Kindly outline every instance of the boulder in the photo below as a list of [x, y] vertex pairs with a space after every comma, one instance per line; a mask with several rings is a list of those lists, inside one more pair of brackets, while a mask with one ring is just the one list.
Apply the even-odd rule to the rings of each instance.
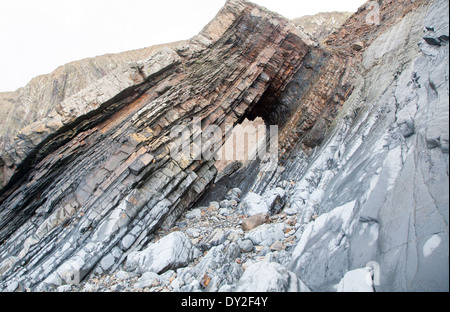
[[235, 243], [231, 243], [227, 246], [221, 245], [212, 248], [206, 255], [193, 269], [187, 270], [180, 270], [178, 278], [184, 284], [188, 285], [195, 279], [201, 284], [206, 291], [217, 292], [223, 285], [234, 285], [242, 275], [242, 267], [234, 261], [241, 255], [239, 245]]
[[283, 241], [285, 238], [284, 229], [285, 231], [286, 226], [283, 222], [278, 224], [265, 224], [260, 226], [249, 232], [245, 236], [245, 238], [251, 240], [255, 246], [257, 245], [269, 247], [273, 245], [276, 241]]
[[239, 206], [242, 213], [249, 216], [252, 216], [263, 213], [270, 214], [274, 214], [278, 212], [283, 208], [286, 203], [286, 191], [281, 188], [276, 188], [266, 192], [261, 195], [253, 192], [249, 192], [244, 198]]
[[254, 246], [252, 241], [248, 239], [247, 239], [238, 243], [239, 246], [241, 251], [242, 252], [246, 253], [251, 252], [254, 250]]
[[158, 274], [164, 273], [168, 270], [183, 267], [187, 265], [196, 258], [200, 256], [200, 251], [193, 245], [191, 241], [184, 233], [178, 232], [173, 232], [156, 243], [152, 244], [142, 251], [136, 251], [129, 254], [127, 258], [126, 269], [131, 272], [145, 273], [146, 272], [154, 272]]
[[243, 221], [242, 226], [241, 226], [244, 231], [250, 231], [263, 224], [271, 222], [269, 217], [268, 214], [262, 213], [263, 214], [258, 214], [251, 217], [247, 218]]
[[230, 233], [230, 230], [223, 229], [217, 228], [219, 229], [216, 229], [208, 236], [202, 242], [202, 244], [205, 244], [209, 248], [223, 244], [227, 238]]
[[269, 208], [263, 197], [258, 194], [251, 192], [249, 192], [244, 198], [241, 203], [239, 207], [240, 207], [242, 213], [249, 216], [253, 216], [259, 214], [266, 214], [269, 212]]
[[202, 211], [200, 209], [196, 208], [197, 209], [194, 209], [190, 211], [186, 214], [186, 219], [190, 220], [195, 219], [197, 219], [201, 217], [201, 215]]
[[274, 262], [259, 262], [248, 267], [235, 287], [235, 292], [310, 292], [308, 288], [294, 273], [289, 271], [286, 267]]
[[347, 272], [344, 276], [340, 282], [338, 286], [338, 292], [374, 292], [372, 276], [370, 270], [367, 268], [361, 268], [363, 269], [358, 269]]

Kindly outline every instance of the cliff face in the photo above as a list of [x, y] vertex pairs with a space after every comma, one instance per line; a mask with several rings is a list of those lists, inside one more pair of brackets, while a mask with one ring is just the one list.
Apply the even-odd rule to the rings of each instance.
[[[159, 51], [146, 60], [120, 68], [89, 87], [62, 102], [45, 118], [21, 131], [13, 146], [2, 156], [4, 173], [2, 196], [1, 225], [2, 257], [11, 254], [19, 255], [19, 262], [29, 262], [26, 281], [28, 287], [43, 287], [52, 283], [61, 283], [74, 274], [84, 278], [113, 250], [121, 250], [114, 260], [118, 266], [130, 251], [146, 244], [150, 234], [164, 222], [172, 222], [202, 194], [213, 179], [216, 171], [212, 162], [172, 159], [169, 154], [170, 130], [178, 124], [190, 125], [194, 116], [202, 119], [202, 128], [212, 124], [236, 123], [254, 106], [265, 93], [274, 94], [282, 90], [299, 67], [310, 48], [302, 39], [302, 35], [285, 19], [241, 1], [230, 1], [212, 22], [197, 36], [188, 43]], [[120, 248], [122, 239], [131, 235], [134, 242], [125, 248]]]
[[154, 52], [165, 47], [176, 45], [180, 43], [175, 43], [171, 44], [154, 46], [147, 48], [115, 54], [111, 54], [82, 60], [70, 63], [60, 67], [50, 74], [37, 77], [33, 79], [24, 87], [12, 92], [6, 92], [0, 93], [0, 153], [2, 154], [7, 146], [11, 144], [15, 136], [25, 127], [45, 117], [61, 102], [96, 82], [98, 80], [106, 76], [119, 67], [129, 62], [141, 60], [147, 58]]
[[[320, 289], [333, 286], [348, 271], [349, 290], [352, 275], [372, 261], [377, 261], [378, 278], [375, 287], [379, 291], [431, 291], [448, 290], [448, 64], [448, 41], [438, 45], [430, 45], [427, 38], [445, 38], [448, 31], [448, 3], [436, 0], [432, 5], [419, 8], [407, 13], [393, 26], [376, 38], [362, 55], [362, 65], [352, 95], [346, 102], [321, 148], [316, 150], [294, 191], [302, 214], [321, 214], [319, 224], [308, 224], [295, 250], [289, 267], [310, 287]], [[319, 272], [330, 266], [334, 268], [319, 276], [311, 272]], [[336, 242], [331, 251], [324, 249], [332, 242]]]
[[[369, 290], [448, 290], [448, 4], [445, 0], [383, 2], [380, 8], [381, 25], [370, 25], [365, 22], [371, 8], [364, 6], [319, 46], [287, 19], [243, 0], [230, 0], [211, 23], [197, 36], [188, 41], [154, 51], [148, 58], [124, 62], [80, 91], [50, 105], [44, 117], [20, 131], [12, 143], [6, 146], [0, 160], [0, 258], [1, 290], [47, 290], [66, 284], [78, 284], [97, 274], [111, 274], [122, 269], [141, 274], [152, 270], [162, 284], [164, 272], [179, 268], [176, 290], [275, 290], [266, 285], [284, 285], [278, 291], [334, 290], [353, 290], [370, 276]], [[265, 170], [271, 161], [233, 163], [225, 168], [213, 159], [207, 161], [169, 153], [174, 143], [170, 133], [180, 125], [191, 129], [191, 147], [194, 152], [204, 129], [211, 125], [220, 126], [246, 124], [251, 120], [279, 126], [279, 160], [274, 171]], [[216, 217], [191, 226], [216, 226], [222, 228], [201, 240], [202, 235], [194, 235], [193, 242], [178, 232], [188, 220], [210, 216], [213, 207], [229, 210], [222, 222]], [[233, 229], [243, 217], [257, 212], [272, 214], [271, 222], [246, 233]], [[271, 248], [262, 250], [270, 263], [260, 263], [260, 256], [250, 253], [249, 242]], [[158, 246], [167, 246], [174, 253], [159, 257]], [[192, 218], [185, 215], [186, 210], [207, 204], [211, 209], [193, 209]], [[242, 266], [238, 265], [237, 257], [248, 259]], [[272, 273], [263, 277], [258, 275], [262, 269]], [[191, 121], [196, 118], [202, 121], [197, 128]], [[259, 269], [247, 267], [255, 262]], [[191, 236], [195, 229], [184, 232]], [[226, 130], [220, 139], [226, 140]], [[267, 217], [257, 224], [267, 223]]]

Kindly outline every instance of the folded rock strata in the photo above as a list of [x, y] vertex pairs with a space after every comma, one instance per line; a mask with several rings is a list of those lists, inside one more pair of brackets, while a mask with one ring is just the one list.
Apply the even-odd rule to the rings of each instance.
[[[169, 229], [186, 210], [202, 203], [225, 199], [222, 209], [239, 211], [246, 207], [257, 213], [286, 213], [297, 217], [296, 240], [285, 266], [271, 263], [259, 264], [245, 272], [235, 261], [241, 249], [252, 250], [254, 246], [224, 245], [231, 232], [217, 229], [205, 245], [209, 252], [192, 270], [180, 269], [185, 279], [194, 282], [206, 277], [203, 286], [212, 291], [226, 289], [291, 291], [360, 289], [361, 278], [367, 278], [366, 264], [375, 261], [380, 265], [381, 282], [369, 286], [377, 291], [448, 290], [448, 12], [446, 0], [424, 1], [384, 1], [380, 5], [381, 25], [368, 24], [366, 18], [372, 9], [364, 5], [335, 32], [320, 44], [297, 28], [289, 20], [243, 0], [229, 0], [213, 21], [191, 40], [156, 50], [147, 58], [123, 64], [50, 108], [47, 116], [21, 130], [0, 156], [0, 276], [2, 290], [47, 290], [65, 284], [77, 284], [95, 274], [106, 274], [120, 270], [127, 259], [154, 252], [153, 235], [157, 229]], [[269, 125], [279, 125], [279, 161], [274, 171], [264, 171], [265, 160], [225, 168], [219, 175], [215, 160], [198, 160], [180, 152], [175, 158], [170, 152], [175, 143], [171, 133], [178, 125], [191, 129], [191, 151], [198, 151], [203, 129], [211, 125], [235, 125], [259, 118]], [[246, 234], [247, 245], [264, 243], [267, 249], [284, 238], [285, 225], [265, 224]], [[180, 255], [189, 254], [175, 268], [195, 258], [195, 249], [179, 237]], [[252, 281], [266, 280], [257, 272], [261, 269], [271, 270], [266, 285], [256, 289]], [[256, 202], [264, 202], [264, 211], [249, 208]], [[159, 273], [172, 266], [166, 263], [155, 269]], [[202, 120], [199, 128], [191, 121], [195, 118]], [[223, 131], [222, 143], [228, 138]]]
[[39, 76], [33, 79], [24, 87], [12, 92], [0, 92], [0, 154], [4, 153], [6, 147], [10, 145], [21, 129], [45, 117], [61, 102], [96, 82], [98, 80], [108, 75], [118, 68], [129, 62], [137, 61], [148, 58], [151, 54], [165, 47], [175, 46], [181, 43], [177, 43], [158, 45], [146, 48], [115, 54], [109, 54], [85, 59], [67, 64], [59, 67], [51, 74]]
[[2, 177], [0, 239], [2, 243], [2, 258], [19, 254], [19, 260], [3, 275], [3, 279], [18, 278], [25, 288], [31, 288], [66, 282], [75, 276], [81, 279], [94, 270], [102, 270], [100, 264], [105, 255], [114, 254], [115, 268], [130, 251], [145, 245], [150, 234], [163, 223], [170, 224], [203, 193], [216, 174], [214, 163], [185, 159], [175, 160], [169, 156], [171, 128], [177, 125], [190, 125], [193, 117], [201, 117], [203, 128], [209, 125], [235, 124], [268, 93], [273, 94], [283, 90], [310, 50], [310, 45], [288, 20], [244, 1], [229, 1], [209, 25], [188, 43], [158, 51], [148, 59], [119, 68], [87, 88], [61, 102], [46, 118], [22, 130], [15, 141], [2, 156], [1, 167]]

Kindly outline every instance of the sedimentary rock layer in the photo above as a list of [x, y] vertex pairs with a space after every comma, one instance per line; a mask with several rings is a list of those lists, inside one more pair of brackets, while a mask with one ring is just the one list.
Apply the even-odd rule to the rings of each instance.
[[[171, 129], [177, 125], [190, 125], [193, 117], [201, 117], [203, 128], [211, 124], [220, 126], [225, 123], [236, 124], [258, 103], [265, 93], [280, 93], [301, 65], [310, 48], [306, 38], [288, 20], [244, 1], [229, 1], [216, 17], [201, 33], [186, 44], [158, 51], [147, 60], [119, 68], [87, 88], [60, 103], [47, 117], [21, 131], [13, 145], [2, 156], [2, 175], [0, 239], [2, 243], [2, 259], [9, 257], [11, 265], [2, 278], [6, 281], [12, 277], [27, 287], [43, 289], [49, 285], [76, 281], [83, 278], [92, 271], [107, 271], [119, 265], [130, 251], [146, 244], [149, 235], [164, 222], [171, 223], [202, 194], [215, 175], [214, 162], [195, 161], [188, 158], [177, 160], [170, 157]], [[112, 261], [102, 261], [106, 255], [114, 257]]]
[[42, 75], [32, 79], [26, 86], [13, 92], [0, 92], [0, 154], [4, 153], [6, 147], [10, 145], [21, 129], [45, 117], [61, 102], [94, 83], [112, 72], [127, 63], [148, 58], [153, 53], [165, 47], [171, 47], [181, 43], [176, 43], [166, 44], [153, 46], [146, 48], [114, 54], [109, 54], [105, 55], [73, 62], [59, 67], [51, 73], [46, 75]]
[[[361, 7], [343, 26], [320, 44], [296, 28], [289, 20], [243, 0], [230, 0], [211, 23], [197, 36], [186, 42], [156, 51], [146, 59], [125, 64], [86, 88], [56, 104], [47, 117], [22, 129], [0, 157], [0, 258], [1, 290], [47, 290], [59, 285], [76, 284], [94, 274], [110, 273], [127, 267], [123, 265], [131, 254], [129, 269], [143, 273], [148, 266], [159, 272], [185, 265], [198, 255], [196, 248], [208, 253], [193, 269], [181, 269], [178, 284], [196, 277], [205, 290], [230, 289], [247, 290], [322, 291], [356, 289], [368, 275], [373, 280], [363, 288], [377, 291], [448, 290], [448, 2], [444, 0], [429, 1], [386, 1]], [[264, 160], [223, 167], [218, 175], [215, 159], [195, 160], [201, 144], [208, 140], [201, 132], [210, 125], [234, 125], [250, 121], [280, 126], [279, 161], [274, 170], [264, 171], [271, 162]], [[224, 198], [226, 209], [232, 209], [235, 222], [243, 215], [266, 214], [240, 242], [237, 233], [226, 244], [229, 231], [219, 229], [198, 246], [192, 246], [180, 232], [166, 237], [172, 250], [165, 259], [148, 260], [164, 246], [151, 240], [156, 229], [169, 230], [184, 211], [203, 202], [210, 203]], [[273, 257], [279, 264], [258, 264], [246, 273], [236, 261], [241, 249], [279, 250], [286, 247], [282, 241], [286, 234], [292, 249]], [[169, 153], [176, 143], [171, 133], [179, 125], [190, 129], [191, 155]], [[203, 219], [211, 211], [207, 208], [191, 211]], [[279, 286], [252, 285], [251, 280], [259, 280]], [[281, 214], [272, 218], [282, 223], [268, 225], [269, 214]], [[207, 268], [217, 270], [214, 281], [206, 274]], [[273, 273], [267, 278], [258, 274], [262, 267]], [[225, 199], [230, 188], [235, 197]], [[370, 19], [376, 9], [378, 19]]]
[[313, 15], [308, 15], [293, 19], [294, 24], [300, 27], [306, 32], [310, 34], [320, 42], [325, 39], [334, 32], [338, 30], [353, 13], [349, 12], [324, 12]]

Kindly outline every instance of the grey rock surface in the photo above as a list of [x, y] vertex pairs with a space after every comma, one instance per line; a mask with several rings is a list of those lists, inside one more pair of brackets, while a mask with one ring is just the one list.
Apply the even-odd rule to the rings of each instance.
[[370, 270], [364, 268], [362, 269], [358, 269], [347, 272], [344, 276], [343, 279], [339, 282], [337, 292], [374, 292], [373, 285], [373, 278]]
[[200, 256], [200, 253], [191, 242], [189, 238], [184, 234], [180, 232], [173, 232], [156, 243], [152, 244], [142, 251], [136, 251], [129, 254], [127, 258], [126, 266], [128, 271], [140, 273], [151, 272], [161, 274], [168, 270], [185, 266], [191, 262], [196, 258]]
[[[0, 204], [0, 291], [12, 291], [371, 291], [449, 291], [449, 190], [449, 42], [448, 0], [380, 2], [384, 20], [382, 24], [363, 27], [368, 8], [363, 7], [319, 46], [283, 17], [241, 0], [229, 0], [219, 14], [198, 36], [173, 48], [164, 49], [141, 61], [132, 62], [61, 102], [52, 114], [22, 130], [14, 143], [0, 157]], [[192, 116], [201, 117], [204, 125], [258, 118], [281, 126], [278, 163], [269, 157], [245, 165], [218, 180], [216, 161], [187, 160], [182, 151], [175, 157], [168, 152], [174, 144], [167, 135], [177, 125], [188, 125]]]
[[257, 245], [269, 247], [276, 242], [284, 240], [285, 237], [284, 232], [286, 225], [282, 223], [280, 224], [264, 224], [254, 229], [247, 233], [245, 237], [251, 241], [255, 245]]
[[350, 245], [349, 240], [352, 236], [357, 222], [357, 218], [355, 218], [356, 202], [351, 202], [346, 205], [339, 207], [328, 213], [322, 215], [314, 221], [308, 224], [301, 236], [301, 238], [294, 250], [292, 256], [293, 260], [288, 268], [297, 274], [313, 290], [324, 290], [339, 282], [342, 277], [348, 270], [349, 264], [348, 262]]

